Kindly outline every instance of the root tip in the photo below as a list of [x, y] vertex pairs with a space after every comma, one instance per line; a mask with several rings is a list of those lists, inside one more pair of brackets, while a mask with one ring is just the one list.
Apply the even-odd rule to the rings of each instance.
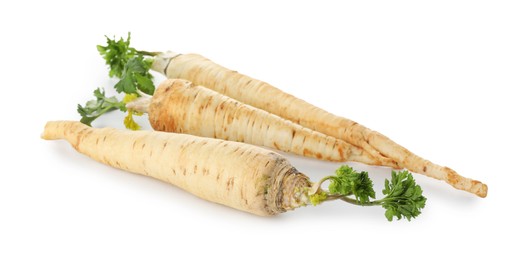
[[479, 182], [480, 186], [480, 187], [476, 193], [476, 195], [482, 198], [485, 198], [487, 196], [488, 192], [488, 186], [486, 184], [480, 183]]

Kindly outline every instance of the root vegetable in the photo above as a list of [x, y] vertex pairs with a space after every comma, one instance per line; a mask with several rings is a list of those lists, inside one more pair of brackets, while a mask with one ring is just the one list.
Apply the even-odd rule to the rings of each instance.
[[125, 131], [109, 128], [91, 128], [78, 122], [61, 121], [47, 123], [42, 138], [49, 140], [66, 139], [78, 151], [98, 161], [120, 169], [155, 178], [179, 187], [201, 198], [262, 216], [273, 215], [308, 203], [295, 190], [311, 186], [308, 178], [300, 173], [285, 159], [276, 153], [256, 147], [239, 143], [198, 137], [189, 135], [147, 131]]
[[204, 87], [195, 85], [191, 82], [178, 79], [168, 79], [160, 84], [152, 97], [140, 98], [127, 104], [127, 108], [142, 112], [148, 112], [151, 125], [155, 130], [162, 131], [191, 134], [199, 136], [242, 142], [271, 148], [304, 156], [330, 161], [342, 162], [353, 161], [373, 165], [383, 165], [397, 167], [391, 160], [381, 157], [375, 158], [362, 149], [330, 136], [309, 129], [267, 112], [245, 104]]
[[211, 89], [257, 108], [262, 109], [308, 128], [345, 141], [361, 148], [375, 157], [386, 157], [395, 161], [399, 167], [437, 179], [442, 180], [458, 189], [470, 192], [482, 197], [487, 195], [487, 186], [479, 181], [463, 177], [450, 168], [438, 165], [415, 154], [381, 134], [347, 118], [337, 116], [283, 91], [267, 83], [239, 73], [221, 66], [198, 54], [177, 54], [170, 52], [155, 55], [152, 69], [165, 75], [169, 78], [182, 78]]
[[[409, 173], [394, 174], [391, 182], [386, 181], [385, 199], [370, 201], [374, 196], [372, 182], [366, 173], [357, 173], [349, 167], [340, 167], [337, 176], [329, 176], [315, 184], [311, 183], [308, 177], [298, 171], [282, 156], [268, 150], [247, 144], [180, 134], [151, 131], [130, 131], [107, 128], [98, 129], [89, 127], [79, 122], [69, 121], [51, 121], [46, 124], [42, 138], [48, 140], [65, 139], [79, 152], [105, 164], [131, 172], [155, 178], [181, 188], [201, 198], [261, 216], [271, 216], [312, 203], [316, 205], [325, 201], [340, 199], [353, 204], [365, 206], [380, 205], [386, 209], [386, 216], [390, 221], [395, 216], [399, 219], [403, 217], [409, 219], [418, 216], [426, 201], [419, 186], [414, 181]], [[331, 180], [331, 191], [324, 191], [319, 187], [324, 180]]]
[[[487, 186], [479, 181], [461, 176], [451, 169], [431, 162], [415, 154], [381, 134], [344, 117], [337, 116], [282, 91], [264, 82], [252, 78], [221, 66], [198, 54], [182, 54], [139, 51], [130, 47], [130, 36], [126, 40], [122, 39], [118, 41], [107, 38], [107, 46], [97, 46], [110, 68], [109, 76], [117, 76], [121, 80], [115, 85], [116, 91], [126, 93], [124, 100], [120, 102], [113, 98], [108, 98], [99, 90], [93, 92], [97, 99], [87, 102], [86, 107], [78, 106], [78, 111], [82, 117], [81, 121], [89, 125], [95, 119], [105, 113], [114, 109], [125, 110], [125, 99], [130, 99], [136, 97], [139, 90], [145, 93], [152, 94], [155, 88], [151, 80], [150, 68], [163, 74], [170, 78], [182, 78], [193, 82], [197, 85], [201, 85], [246, 104], [266, 111], [305, 127], [346, 142], [363, 150], [373, 158], [388, 165], [396, 165], [427, 176], [444, 181], [458, 189], [470, 192], [482, 197], [487, 195]], [[130, 129], [135, 129], [139, 127], [133, 120], [133, 111], [129, 110], [128, 114], [123, 123]]]

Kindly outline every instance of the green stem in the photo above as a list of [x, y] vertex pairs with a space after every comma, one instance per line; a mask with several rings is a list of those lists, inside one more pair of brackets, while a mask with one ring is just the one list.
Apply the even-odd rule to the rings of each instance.
[[360, 206], [374, 206], [381, 205], [381, 202], [379, 200], [375, 201], [371, 201], [366, 203], [362, 203], [359, 201], [358, 200], [347, 197], [346, 197], [339, 198], [348, 203]]
[[162, 52], [152, 52], [140, 50], [137, 50], [137, 53], [145, 56], [150, 56], [152, 57], [162, 54]]

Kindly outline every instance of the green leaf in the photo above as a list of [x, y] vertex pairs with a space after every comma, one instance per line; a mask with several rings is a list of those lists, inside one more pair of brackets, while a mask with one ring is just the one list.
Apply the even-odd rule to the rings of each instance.
[[[375, 198], [375, 194], [372, 181], [369, 177], [367, 172], [357, 172], [347, 165], [344, 165], [337, 169], [335, 175], [325, 177], [315, 184], [318, 192], [308, 195], [310, 201], [313, 205], [317, 205], [325, 201], [340, 199], [348, 203], [361, 206], [370, 206], [381, 205], [385, 210], [385, 216], [388, 221], [392, 221], [395, 216], [397, 220], [404, 218], [409, 221], [421, 214], [421, 209], [425, 208], [426, 199], [422, 194], [422, 190], [420, 186], [416, 184], [412, 174], [405, 170], [400, 172], [391, 172], [391, 180], [386, 179], [384, 185], [383, 193], [385, 197], [381, 199], [371, 201], [370, 198]], [[328, 191], [321, 190], [320, 187], [326, 180], [330, 181]], [[348, 197], [353, 195], [355, 198]]]
[[331, 176], [330, 183], [328, 188], [331, 194], [338, 195], [348, 196], [353, 195], [361, 204], [369, 202], [369, 198], [375, 198], [375, 193], [372, 181], [369, 177], [367, 172], [363, 172], [359, 173], [354, 170], [350, 167], [345, 164], [336, 170], [336, 176]]
[[387, 221], [392, 221], [394, 214], [395, 216], [395, 211], [394, 213], [393, 209], [390, 208], [385, 211], [385, 217], [389, 220]]
[[153, 81], [148, 77], [150, 76], [145, 76], [141, 74], [136, 74], [134, 75], [137, 85], [138, 89], [144, 93], [151, 95], [153, 95], [155, 88]]
[[125, 103], [118, 101], [116, 97], [106, 97], [104, 90], [96, 89], [93, 93], [96, 98], [97, 99], [86, 102], [85, 106], [77, 105], [77, 110], [81, 117], [80, 122], [90, 126], [93, 121], [102, 115], [110, 111], [118, 109], [125, 109]]
[[124, 92], [127, 93], [135, 93], [136, 91], [136, 89], [132, 74], [127, 74], [123, 76], [118, 83], [114, 86], [117, 92], [120, 93]]
[[152, 80], [153, 76], [149, 72], [150, 67], [145, 61], [141, 55], [129, 59], [126, 64], [120, 80], [115, 86], [118, 93], [124, 92], [129, 94], [133, 93], [137, 93], [137, 89], [138, 90], [151, 95], [154, 93], [155, 87]]
[[107, 40], [107, 45], [105, 46], [98, 45], [97, 49], [100, 54], [105, 60], [106, 64], [110, 67], [109, 74], [110, 77], [116, 77], [121, 78], [126, 64], [129, 59], [137, 55], [137, 51], [133, 48], [129, 48], [130, 42], [130, 33], [128, 33], [127, 39], [120, 38], [119, 40], [111, 39], [109, 37], [105, 36]]
[[[155, 89], [153, 78], [149, 71], [153, 63], [153, 59], [144, 57], [144, 55], [150, 56], [154, 56], [159, 53], [153, 52], [138, 51], [130, 46], [131, 34], [128, 32], [127, 39], [121, 38], [117, 40], [114, 36], [112, 39], [106, 36], [106, 45], [97, 45], [97, 50], [105, 61], [109, 68], [109, 76], [120, 78], [114, 87], [118, 93], [124, 93], [137, 96], [139, 91], [153, 96]], [[98, 117], [107, 112], [117, 109], [126, 112], [125, 102], [120, 102], [115, 98], [106, 98], [100, 93], [95, 93], [96, 100], [88, 101], [85, 106], [78, 106], [78, 112], [82, 117], [81, 121], [89, 125]], [[133, 114], [139, 114], [131, 110], [124, 120], [125, 126], [130, 129], [138, 129], [139, 127], [133, 119]]]
[[386, 197], [378, 201], [386, 210], [385, 215], [390, 222], [394, 216], [399, 220], [403, 217], [409, 220], [416, 217], [421, 214], [421, 210], [425, 207], [426, 199], [422, 194], [422, 190], [420, 186], [416, 184], [412, 175], [407, 171], [402, 171], [397, 173], [393, 171], [391, 181], [386, 180], [383, 191]]

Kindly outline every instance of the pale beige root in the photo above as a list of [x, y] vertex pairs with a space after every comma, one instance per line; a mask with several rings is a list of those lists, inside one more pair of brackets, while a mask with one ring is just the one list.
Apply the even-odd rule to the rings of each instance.
[[488, 186], [479, 181], [463, 177], [450, 168], [435, 164], [411, 152], [405, 148], [395, 143], [385, 136], [375, 131], [364, 129], [364, 137], [370, 144], [379, 149], [381, 153], [394, 159], [402, 166], [413, 172], [423, 174], [436, 179], [443, 180], [457, 189], [467, 191], [477, 195], [480, 197], [486, 197], [488, 192]]
[[258, 147], [241, 143], [198, 137], [189, 135], [151, 131], [128, 131], [109, 128], [91, 128], [76, 121], [53, 121], [46, 124], [42, 138], [49, 140], [64, 139], [71, 143], [76, 150], [98, 161], [123, 170], [155, 178], [179, 187], [201, 198], [255, 214], [265, 216], [273, 215], [308, 204], [307, 196], [301, 195], [300, 190], [308, 189], [311, 185], [309, 180], [305, 175], [300, 173], [281, 155]]
[[374, 157], [388, 158], [396, 162], [400, 168], [405, 168], [417, 173], [445, 181], [456, 188], [470, 192], [482, 197], [487, 196], [487, 186], [481, 182], [464, 177], [449, 168], [437, 165], [412, 153], [383, 135], [367, 128], [349, 119], [337, 116], [282, 91], [264, 82], [252, 78], [221, 66], [197, 54], [181, 54], [183, 55], [165, 57], [159, 56], [155, 57], [154, 67], [169, 78], [181, 78], [209, 88], [235, 99], [241, 102], [267, 111], [311, 129], [345, 141], [363, 149]]
[[179, 79], [168, 79], [160, 84], [151, 100], [148, 111], [151, 125], [155, 130], [190, 134], [207, 137], [247, 143], [271, 148], [304, 156], [331, 161], [345, 162], [352, 161], [375, 165], [381, 165], [386, 163], [378, 161], [364, 150], [343, 141], [303, 127], [290, 121], [260, 109], [248, 105], [209, 89], [201, 86], [196, 86], [191, 82]]

